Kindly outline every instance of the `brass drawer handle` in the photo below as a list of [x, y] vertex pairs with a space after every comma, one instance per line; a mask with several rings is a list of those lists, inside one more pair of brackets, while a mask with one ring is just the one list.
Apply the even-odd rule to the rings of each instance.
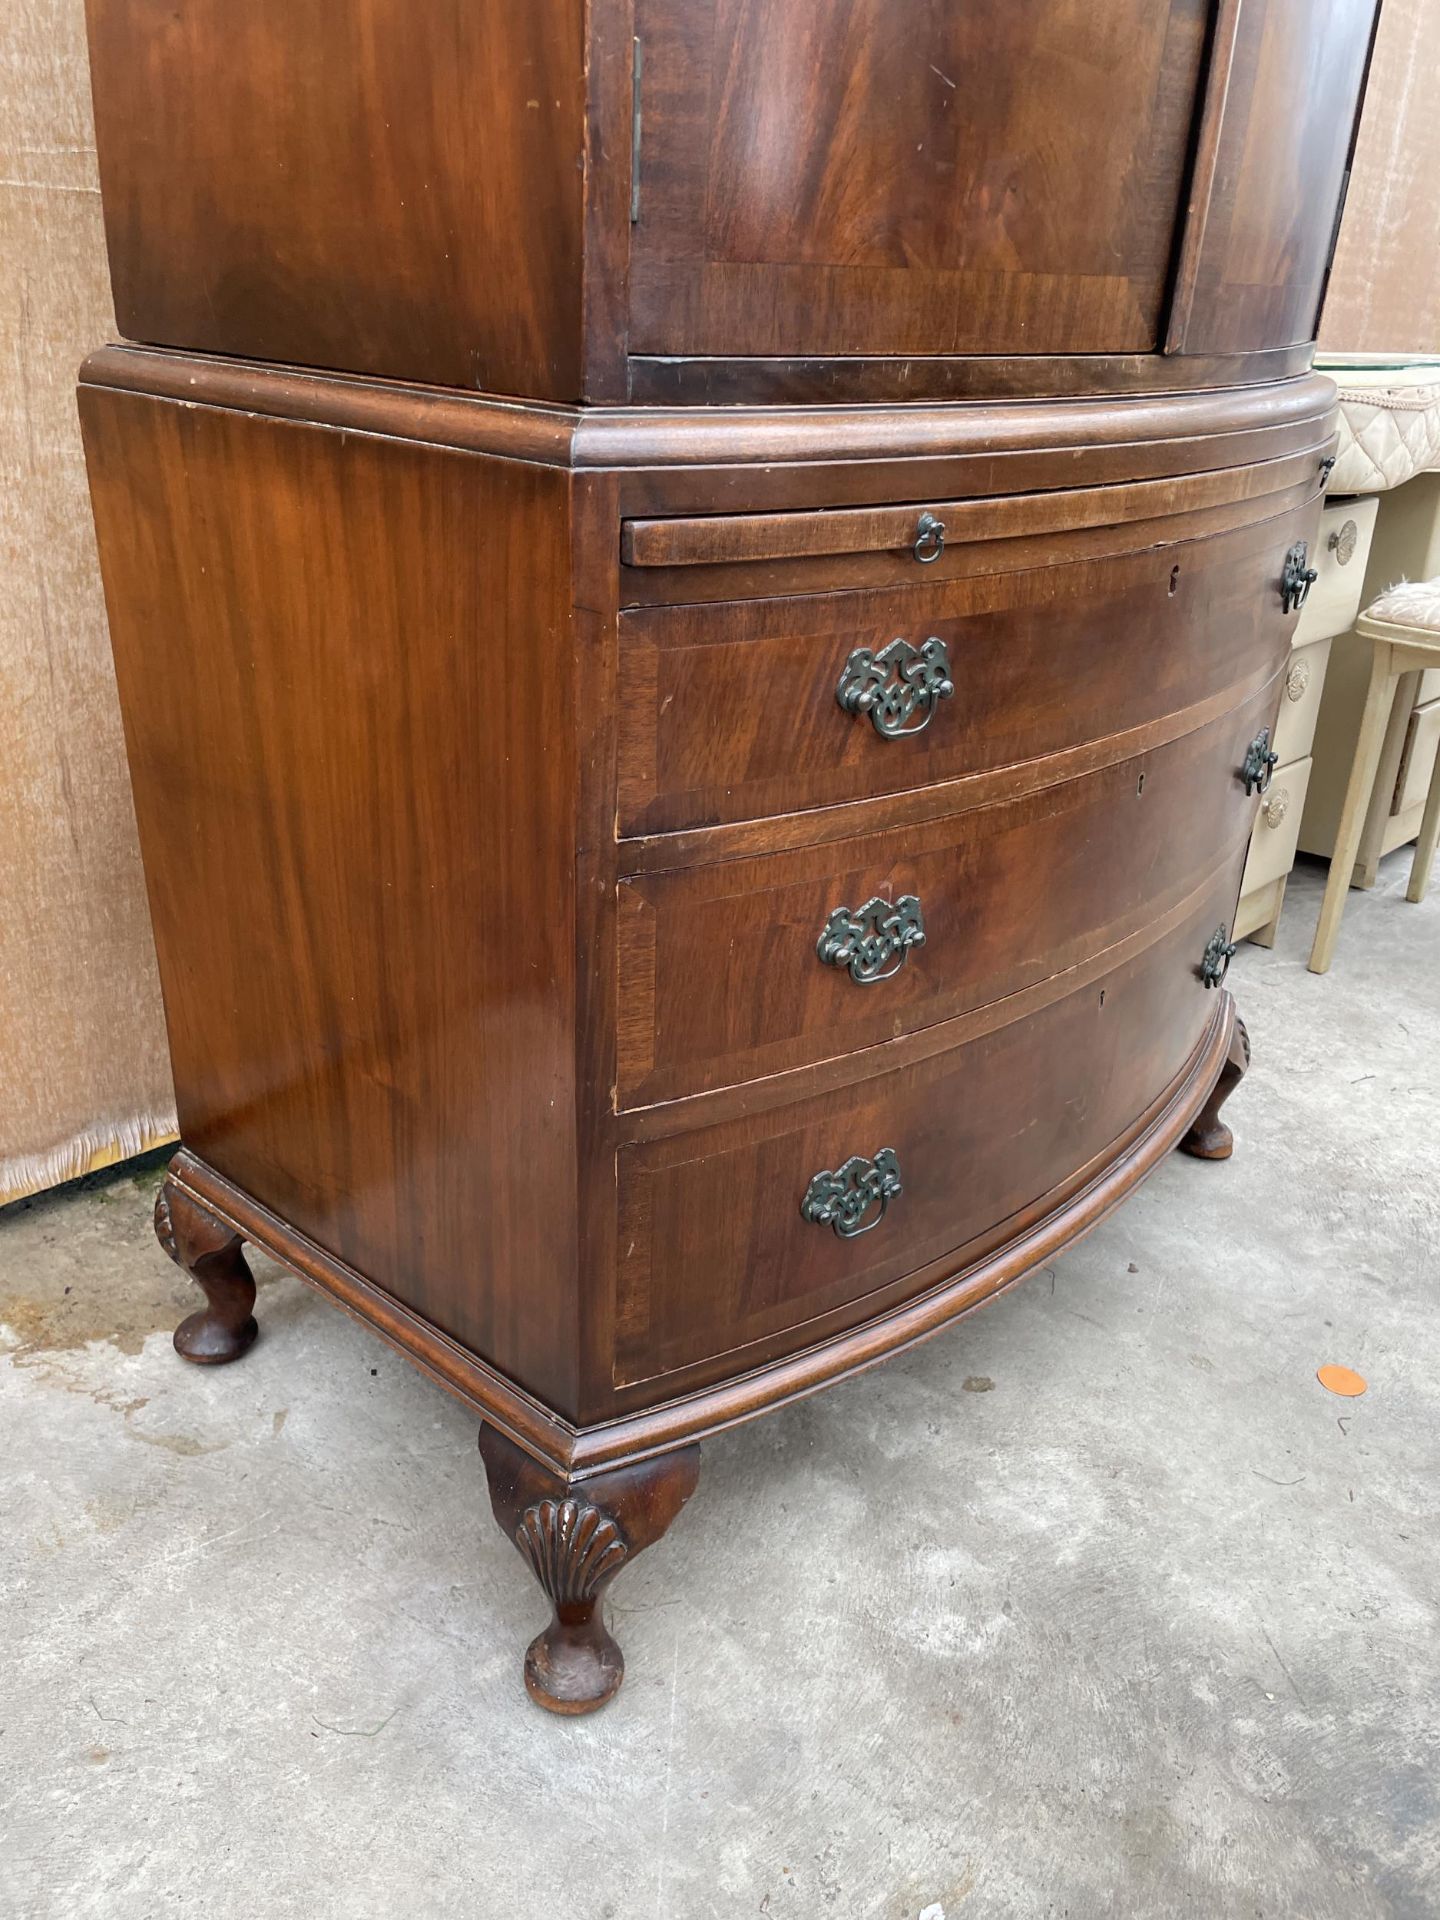
[[1330, 534], [1327, 544], [1330, 551], [1334, 553], [1338, 565], [1342, 567], [1347, 566], [1353, 558], [1358, 544], [1358, 527], [1355, 519], [1347, 519], [1338, 530]]
[[[868, 648], [856, 648], [848, 658], [835, 692], [841, 709], [853, 715], [868, 714], [877, 732], [888, 740], [921, 733], [928, 724], [939, 701], [954, 694], [947, 646], [939, 638], [929, 637], [918, 650], [900, 637], [877, 653]], [[909, 724], [917, 712], [923, 716], [916, 725]]]
[[1264, 727], [1252, 741], [1247, 750], [1240, 774], [1247, 797], [1257, 793], [1263, 796], [1269, 789], [1274, 770], [1280, 758], [1271, 745], [1271, 733], [1269, 727]]
[[1200, 978], [1207, 989], [1219, 987], [1226, 977], [1231, 962], [1237, 950], [1235, 943], [1229, 940], [1226, 929], [1222, 926], [1216, 928], [1207, 945], [1199, 968]]
[[929, 511], [922, 513], [917, 524], [916, 538], [912, 549], [915, 560], [922, 565], [932, 563], [940, 557], [944, 550], [946, 530], [945, 524]]
[[1287, 816], [1290, 806], [1290, 795], [1288, 789], [1278, 788], [1273, 791], [1262, 811], [1262, 815], [1268, 828], [1277, 829], [1282, 825]]
[[1308, 565], [1308, 543], [1301, 541], [1293, 545], [1286, 553], [1281, 580], [1282, 605], [1286, 615], [1298, 611], [1306, 604], [1311, 588], [1319, 577], [1317, 571]]
[[892, 1148], [879, 1149], [872, 1161], [861, 1156], [852, 1156], [838, 1170], [817, 1172], [810, 1181], [801, 1209], [804, 1219], [819, 1225], [830, 1225], [839, 1238], [859, 1237], [881, 1223], [891, 1199], [900, 1196], [902, 1189], [897, 1157]]
[[894, 904], [875, 896], [854, 912], [844, 906], [833, 909], [817, 944], [818, 958], [826, 965], [847, 969], [856, 984], [871, 984], [893, 978], [905, 963], [911, 948], [925, 944], [924, 918], [917, 895], [902, 895]]

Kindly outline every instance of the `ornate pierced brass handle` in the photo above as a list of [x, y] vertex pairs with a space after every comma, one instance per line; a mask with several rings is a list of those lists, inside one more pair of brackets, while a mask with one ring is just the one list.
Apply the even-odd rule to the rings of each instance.
[[919, 897], [906, 894], [892, 904], [877, 895], [855, 911], [837, 906], [831, 913], [817, 944], [817, 954], [823, 964], [847, 969], [857, 984], [871, 984], [892, 978], [904, 965], [911, 948], [925, 944], [925, 930]]
[[895, 1150], [883, 1147], [872, 1160], [856, 1155], [847, 1160], [838, 1170], [817, 1172], [811, 1179], [801, 1207], [803, 1217], [814, 1224], [831, 1226], [838, 1237], [856, 1237], [873, 1229], [883, 1219], [890, 1201], [903, 1192]]
[[1270, 728], [1266, 727], [1250, 742], [1241, 770], [1241, 777], [1246, 795], [1251, 796], [1257, 793], [1263, 796], [1269, 789], [1274, 769], [1278, 765], [1279, 755], [1272, 749]]
[[1293, 545], [1286, 553], [1281, 580], [1282, 605], [1286, 614], [1298, 611], [1305, 606], [1311, 588], [1319, 577], [1317, 571], [1308, 565], [1308, 544], [1302, 541]]
[[[866, 647], [851, 652], [837, 686], [837, 701], [843, 710], [854, 715], [867, 714], [881, 737], [892, 739], [920, 733], [928, 724], [939, 701], [953, 695], [954, 688], [946, 644], [937, 637], [927, 638], [918, 650], [900, 637], [877, 653]], [[917, 713], [922, 716], [916, 724], [910, 724]]]
[[1206, 989], [1219, 987], [1224, 981], [1238, 947], [1229, 939], [1225, 927], [1216, 928], [1207, 944], [1199, 969], [1200, 977]]

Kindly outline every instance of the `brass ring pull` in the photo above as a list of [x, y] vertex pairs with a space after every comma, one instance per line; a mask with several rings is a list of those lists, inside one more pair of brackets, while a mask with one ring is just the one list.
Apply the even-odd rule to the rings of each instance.
[[914, 559], [921, 564], [930, 564], [937, 560], [944, 550], [946, 529], [944, 523], [928, 511], [922, 513], [917, 524], [917, 531], [913, 549]]

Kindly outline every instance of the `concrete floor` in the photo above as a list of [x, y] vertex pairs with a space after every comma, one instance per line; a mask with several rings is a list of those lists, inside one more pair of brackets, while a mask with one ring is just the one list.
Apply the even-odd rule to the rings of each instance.
[[[1440, 1914], [1440, 1315], [1440, 900], [1404, 905], [1402, 857], [1371, 896], [1352, 895], [1336, 968], [1324, 981], [1303, 970], [1320, 874], [1301, 871], [1275, 953], [1244, 948], [1232, 975], [1255, 1042], [1255, 1069], [1230, 1108], [1240, 1145], [1228, 1167], [1173, 1158], [1118, 1216], [1044, 1274], [920, 1352], [710, 1445], [698, 1493], [667, 1539], [620, 1579], [613, 1610], [630, 1664], [625, 1692], [598, 1718], [565, 1724], [533, 1709], [520, 1685], [520, 1651], [544, 1618], [537, 1589], [488, 1516], [470, 1417], [339, 1312], [262, 1263], [261, 1344], [241, 1366], [210, 1373], [181, 1366], [168, 1345], [186, 1290], [150, 1239], [155, 1170], [103, 1178], [0, 1215], [0, 1309], [13, 1349], [1, 1365], [0, 1914], [20, 1920], [206, 1915], [206, 1920], [695, 1920], [748, 1915], [935, 1920], [1110, 1916], [1341, 1920]], [[1360, 1369], [1369, 1393], [1343, 1402], [1316, 1384], [1328, 1360]]]

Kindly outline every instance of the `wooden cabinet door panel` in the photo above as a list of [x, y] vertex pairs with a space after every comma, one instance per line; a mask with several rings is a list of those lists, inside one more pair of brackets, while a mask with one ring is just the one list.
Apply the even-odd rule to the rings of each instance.
[[904, 9], [880, 0], [815, 7], [810, 0], [639, 0], [635, 23], [642, 50], [639, 215], [632, 239], [631, 347], [632, 353], [789, 354], [1145, 351], [1156, 345], [1199, 80], [1208, 6], [1192, 0], [936, 0]]
[[1172, 352], [1229, 353], [1284, 347], [1314, 338], [1377, 8], [1377, 0], [1225, 0], [1220, 27], [1221, 46], [1210, 91], [1225, 91], [1207, 203], [1197, 207], [1192, 262], [1183, 262], [1168, 346]]

